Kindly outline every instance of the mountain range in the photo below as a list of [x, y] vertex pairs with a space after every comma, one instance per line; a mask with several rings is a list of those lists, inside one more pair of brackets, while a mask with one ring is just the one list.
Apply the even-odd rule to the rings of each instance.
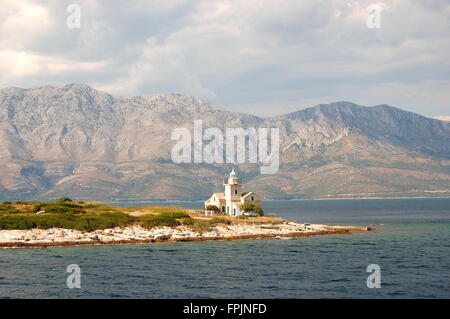
[[288, 114], [267, 118], [224, 110], [191, 96], [179, 94], [152, 94], [128, 98], [116, 96], [96, 90], [84, 84], [71, 84], [60, 86], [45, 86], [31, 89], [11, 88], [0, 89], [0, 200], [50, 200], [64, 196], [82, 200], [118, 201], [125, 200], [205, 200], [212, 191], [222, 191], [222, 179], [231, 169], [231, 164], [176, 164], [171, 160], [170, 152], [176, 142], [170, 139], [174, 128], [185, 127], [192, 130], [194, 120], [202, 119], [204, 128], [216, 127], [224, 131], [228, 127], [276, 127], [280, 129], [280, 170], [274, 175], [261, 175], [258, 164], [240, 164], [235, 166], [246, 190], [256, 191], [267, 199], [331, 198], [450, 196], [450, 122], [433, 119], [386, 105], [366, 107], [347, 102], [340, 102], [319, 105]]

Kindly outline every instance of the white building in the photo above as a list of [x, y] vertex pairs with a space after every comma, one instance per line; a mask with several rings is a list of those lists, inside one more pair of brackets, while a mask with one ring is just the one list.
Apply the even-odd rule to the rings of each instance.
[[231, 216], [236, 216], [243, 215], [239, 208], [240, 205], [249, 202], [254, 203], [262, 207], [261, 203], [262, 197], [253, 192], [242, 192], [242, 185], [236, 175], [233, 169], [229, 176], [228, 180], [224, 182], [224, 193], [213, 193], [211, 197], [205, 201], [205, 208], [210, 205], [218, 207], [222, 213]]

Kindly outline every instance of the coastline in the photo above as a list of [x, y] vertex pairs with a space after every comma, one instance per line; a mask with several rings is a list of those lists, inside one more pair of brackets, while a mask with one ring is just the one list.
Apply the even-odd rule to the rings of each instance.
[[158, 227], [148, 230], [137, 225], [121, 228], [116, 228], [84, 232], [76, 230], [57, 228], [21, 230], [0, 230], [0, 248], [42, 248], [62, 246], [101, 245], [114, 245], [137, 244], [170, 242], [225, 240], [237, 240], [273, 238], [306, 237], [318, 235], [343, 234], [350, 234], [354, 231], [369, 231], [374, 229], [369, 227], [343, 226], [334, 226], [314, 224], [303, 224], [286, 221], [276, 225], [255, 225], [243, 224], [221, 225], [215, 226], [202, 233], [194, 231], [185, 226], [169, 227]]
[[[390, 197], [328, 197], [306, 198], [299, 198], [277, 199], [264, 199], [264, 202], [289, 201], [316, 201], [339, 200], [369, 200], [373, 199], [380, 200], [389, 199], [387, 200], [404, 199], [450, 199], [450, 196], [420, 196], [410, 197], [406, 196], [400, 197], [402, 196], [394, 196]], [[187, 202], [196, 203], [196, 202], [203, 204], [204, 200], [174, 200], [162, 199], [160, 200], [127, 200], [119, 201], [121, 200], [106, 201], [107, 203], [112, 204], [122, 204], [143, 203], [150, 204], [169, 203], [173, 204], [180, 203], [189, 203]]]

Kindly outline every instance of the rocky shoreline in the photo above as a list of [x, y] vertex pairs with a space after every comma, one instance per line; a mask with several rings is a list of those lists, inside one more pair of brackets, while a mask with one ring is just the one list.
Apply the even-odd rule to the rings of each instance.
[[353, 231], [367, 231], [372, 229], [365, 227], [341, 226], [334, 226], [311, 224], [302, 224], [285, 221], [276, 225], [267, 225], [245, 224], [217, 225], [202, 233], [196, 232], [186, 226], [170, 227], [156, 227], [149, 230], [137, 225], [123, 228], [117, 228], [84, 232], [76, 230], [59, 228], [20, 230], [0, 230], [0, 248], [41, 248], [57, 246], [101, 245], [145, 243], [158, 242], [200, 241], [211, 240], [232, 240], [268, 238], [305, 237], [314, 235], [337, 234], [349, 234]]

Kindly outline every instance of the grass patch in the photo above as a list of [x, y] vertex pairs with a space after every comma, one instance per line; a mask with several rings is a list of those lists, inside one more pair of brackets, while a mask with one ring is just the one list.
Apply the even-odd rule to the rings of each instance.
[[215, 217], [210, 220], [210, 221], [212, 225], [223, 224], [224, 224], [228, 225], [232, 223], [231, 221], [225, 218], [221, 217]]
[[185, 209], [181, 207], [175, 206], [150, 206], [148, 207], [144, 207], [148, 210], [154, 213], [160, 214], [165, 213], [176, 213], [185, 212]]
[[0, 204], [0, 213], [1, 215], [10, 214], [16, 214], [25, 212], [25, 211], [18, 209], [12, 206], [12, 204], [8, 203], [2, 203], [4, 204]]
[[[0, 204], [0, 229], [5, 230], [19, 229], [23, 230], [35, 228], [48, 229], [54, 227], [68, 229], [74, 229], [84, 231], [90, 231], [118, 227], [125, 227], [134, 224], [138, 224], [145, 228], [149, 229], [160, 226], [176, 227], [180, 224], [180, 220], [189, 220], [190, 218], [185, 209], [178, 207], [153, 206], [149, 207], [133, 207], [123, 208], [102, 203], [89, 202], [87, 203], [65, 200], [61, 200], [56, 202], [20, 202], [13, 203], [7, 202]], [[145, 210], [152, 213], [137, 217], [124, 213], [130, 211]]]
[[179, 223], [175, 217], [168, 215], [161, 214], [157, 215], [145, 215], [140, 217], [139, 219], [141, 226], [147, 229], [150, 229], [154, 227], [162, 226], [175, 227], [179, 225]]
[[232, 223], [227, 219], [218, 217], [214, 217], [216, 218], [208, 219], [209, 220], [201, 219], [192, 219], [194, 218], [183, 220], [183, 225], [187, 226], [192, 230], [201, 234], [208, 231], [210, 228], [219, 224], [225, 224], [227, 225]]
[[168, 216], [173, 218], [180, 219], [190, 218], [190, 216], [186, 213], [183, 211], [166, 211], [159, 213], [159, 214], [163, 216]]
[[43, 211], [48, 214], [68, 214], [66, 213], [74, 214], [78, 214], [85, 213], [81, 206], [77, 207], [72, 207], [64, 205], [55, 204], [51, 203], [53, 204], [36, 204], [34, 207], [34, 212]]
[[124, 227], [134, 222], [136, 218], [123, 213], [110, 213], [102, 214], [88, 213], [80, 215], [81, 214], [66, 214], [43, 215], [31, 216], [0, 216], [0, 229], [33, 229], [31, 228], [48, 229], [54, 227], [68, 229], [74, 229], [84, 231], [91, 231], [99, 229], [104, 229], [118, 227]]
[[83, 204], [83, 209], [91, 211], [100, 212], [118, 212], [119, 210], [118, 208], [104, 204], [105, 203], [88, 203], [84, 205]]

